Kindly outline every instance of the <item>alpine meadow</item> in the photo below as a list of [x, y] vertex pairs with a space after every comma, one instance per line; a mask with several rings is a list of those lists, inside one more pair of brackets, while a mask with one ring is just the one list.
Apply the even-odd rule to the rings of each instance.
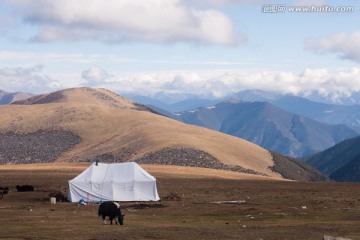
[[314, 240], [360, 240], [360, 49], [360, 3], [353, 1], [318, 0], [262, 1], [234, 0], [57, 0], [2, 0], [0, 7], [0, 239], [52, 239], [220, 239], [265, 240], [305, 239]]

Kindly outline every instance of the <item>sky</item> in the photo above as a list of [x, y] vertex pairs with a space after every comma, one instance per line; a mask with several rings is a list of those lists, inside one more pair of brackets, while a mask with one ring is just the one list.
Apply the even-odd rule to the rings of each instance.
[[160, 93], [177, 94], [192, 94], [201, 97], [223, 97], [242, 90], [255, 89], [305, 95], [313, 92], [336, 99], [360, 91], [360, 2], [355, 0], [332, 1], [326, 0], [257, 0], [56, 0], [0, 0], [0, 89], [9, 92], [45, 93], [72, 87], [103, 87], [116, 92], [152, 96]]

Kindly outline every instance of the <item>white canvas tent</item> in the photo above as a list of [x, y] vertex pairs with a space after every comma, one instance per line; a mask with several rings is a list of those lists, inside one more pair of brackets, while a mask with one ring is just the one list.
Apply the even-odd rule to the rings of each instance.
[[156, 201], [160, 199], [157, 192], [156, 183], [156, 179], [134, 162], [129, 162], [123, 163], [106, 164], [100, 163], [97, 165], [94, 163], [82, 173], [73, 179], [69, 181], [69, 189], [68, 200], [72, 202], [78, 202], [82, 199], [87, 202], [108, 201]]

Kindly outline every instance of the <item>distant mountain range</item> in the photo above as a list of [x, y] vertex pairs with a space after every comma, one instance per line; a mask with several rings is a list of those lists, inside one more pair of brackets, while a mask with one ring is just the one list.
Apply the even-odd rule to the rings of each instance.
[[[151, 103], [149, 107], [162, 114], [179, 121], [208, 128], [246, 139], [270, 150], [276, 151], [289, 156], [299, 157], [324, 150], [348, 138], [358, 136], [360, 132], [360, 105], [343, 105], [315, 102], [305, 98], [282, 94], [277, 92], [271, 92], [259, 90], [246, 90], [232, 95], [229, 100], [217, 99], [192, 99], [169, 104], [149, 99], [135, 98], [143, 104]], [[353, 99], [346, 102], [352, 102]]]
[[[360, 104], [341, 104], [327, 103], [319, 102], [311, 100], [310, 96], [306, 98], [290, 95], [286, 95], [278, 93], [261, 91], [262, 90], [249, 90], [247, 91], [243, 91], [238, 93], [233, 96], [236, 99], [243, 101], [247, 101], [252, 102], [259, 101], [272, 103], [278, 107], [293, 113], [308, 117], [318, 121], [330, 124], [345, 124], [355, 126], [360, 126]], [[351, 100], [343, 101], [348, 103], [352, 102]]]
[[261, 146], [267, 149], [281, 153], [289, 156], [298, 157], [314, 153], [328, 148], [348, 138], [354, 137], [360, 135], [360, 129], [343, 125], [331, 125], [319, 122], [281, 109], [270, 103], [264, 102], [240, 102], [235, 100], [220, 103], [213, 106], [203, 107], [188, 111], [176, 114], [177, 118], [186, 123], [200, 126], [215, 130], [231, 135], [242, 138]]
[[357, 138], [348, 139], [339, 143], [332, 147], [326, 150], [311, 156], [305, 158], [305, 161], [327, 175], [332, 179], [338, 181], [345, 181], [360, 182], [360, 137], [355, 137]]
[[26, 93], [22, 92], [10, 93], [0, 90], [0, 105], [3, 104], [9, 104], [16, 101], [21, 100], [34, 96], [34, 94]]
[[164, 102], [154, 98], [144, 96], [129, 94], [124, 96], [128, 97], [127, 98], [145, 105], [155, 107], [159, 109], [164, 109], [159, 111], [161, 111], [166, 110], [167, 112], [174, 113], [181, 112], [193, 109], [200, 107], [213, 105], [218, 103], [224, 100], [225, 99], [207, 99], [199, 98], [192, 96], [189, 98], [176, 102], [170, 103], [172, 102]]
[[192, 97], [188, 99], [173, 103], [166, 103], [153, 98], [133, 95], [128, 97], [133, 100], [142, 104], [155, 107], [161, 112], [160, 108], [172, 113], [176, 113], [193, 110], [197, 108], [215, 105], [216, 104], [230, 99], [234, 99], [246, 102], [267, 102], [287, 111], [293, 113], [313, 119], [328, 124], [344, 124], [354, 126], [360, 126], [360, 105], [358, 104], [348, 105], [352, 102], [360, 102], [360, 98], [355, 101], [357, 95], [354, 95], [352, 99], [346, 100], [344, 97], [343, 102], [349, 103], [340, 105], [332, 103], [325, 103], [313, 101], [303, 97], [299, 97], [291, 95], [285, 95], [280, 93], [257, 90], [245, 90], [222, 99], [205, 99]]
[[326, 123], [331, 124], [345, 124], [355, 126], [360, 126], [360, 105], [343, 105], [327, 104], [315, 102], [302, 98], [291, 96], [284, 96], [271, 102], [275, 105], [285, 110], [301, 115]]
[[[277, 91], [267, 91], [254, 89], [252, 90], [245, 90], [235, 93], [220, 97], [216, 97], [212, 95], [200, 95], [185, 93], [159, 92], [150, 96], [143, 96], [138, 94], [130, 93], [125, 93], [119, 92], [121, 95], [143, 104], [150, 104], [154, 105], [159, 106], [158, 104], [154, 104], [154, 101], [159, 102], [166, 105], [170, 105], [178, 103], [185, 101], [189, 99], [216, 100], [219, 102], [223, 101], [227, 99], [234, 98], [244, 101], [264, 101], [268, 102], [279, 98], [285, 96], [294, 96], [307, 99], [313, 102], [315, 102], [333, 105], [360, 105], [360, 92], [355, 92], [350, 95], [337, 96], [335, 99], [332, 95], [320, 95], [317, 91], [311, 92], [301, 93], [294, 95], [284, 93]], [[179, 111], [191, 110], [189, 109], [184, 109]]]

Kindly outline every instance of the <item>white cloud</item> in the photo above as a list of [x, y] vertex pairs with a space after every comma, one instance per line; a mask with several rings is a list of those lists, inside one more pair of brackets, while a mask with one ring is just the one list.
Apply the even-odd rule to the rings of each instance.
[[306, 48], [313, 51], [317, 53], [323, 53], [330, 52], [338, 54], [342, 58], [349, 59], [355, 61], [360, 62], [360, 31], [350, 34], [344, 33], [340, 33], [320, 38], [307, 38], [304, 43]]
[[82, 78], [86, 80], [87, 83], [91, 85], [103, 83], [104, 82], [112, 76], [109, 74], [104, 70], [97, 66], [93, 66], [89, 68], [89, 69], [82, 72]]
[[18, 67], [20, 68], [0, 68], [0, 89], [4, 90], [8, 92], [17, 92], [19, 91], [33, 93], [40, 93], [57, 90], [57, 89], [61, 88], [61, 84], [56, 80], [46, 75], [41, 73], [42, 66], [33, 66], [35, 67], [24, 68]]
[[[43, 73], [41, 66], [26, 68], [4, 68], [0, 69], [0, 89], [10, 92], [23, 91], [33, 93], [40, 93], [58, 90], [64, 88], [81, 86], [96, 87], [103, 87], [118, 92], [123, 92], [132, 93], [149, 96], [154, 96], [160, 93], [170, 93], [178, 96], [223, 97], [242, 90], [255, 89], [259, 89], [269, 91], [275, 91], [303, 96], [310, 95], [316, 93], [325, 98], [333, 100], [335, 102], [356, 92], [360, 92], [360, 68], [355, 68], [333, 72], [327, 69], [306, 69], [300, 74], [292, 72], [278, 71], [243, 71], [237, 70], [227, 71], [223, 70], [203, 71], [183, 71], [128, 73], [110, 73], [99, 67], [93, 66], [82, 72], [82, 80], [80, 74], [73, 73], [69, 74], [55, 73], [50, 76]], [[62, 81], [55, 79], [63, 79]]]
[[218, 10], [206, 9], [201, 9], [191, 6], [180, 0], [153, 0], [149, 1], [137, 0], [109, 0], [105, 1], [91, 0], [66, 0], [62, 1], [44, 0], [7, 0], [7, 4], [18, 10], [24, 21], [38, 27], [38, 31], [33, 40], [38, 41], [59, 41], [92, 40], [114, 43], [129, 41], [141, 41], [159, 43], [190, 42], [206, 44], [234, 45], [244, 41], [244, 37], [237, 34], [231, 20], [224, 14]]
[[276, 91], [298, 95], [308, 95], [315, 92], [324, 97], [329, 98], [335, 101], [341, 97], [350, 95], [354, 92], [360, 92], [360, 68], [353, 68], [345, 71], [331, 72], [327, 69], [306, 69], [300, 74], [292, 72], [276, 71], [232, 71], [166, 72], [136, 73], [126, 74], [113, 74], [105, 73], [112, 76], [104, 82], [100, 83], [92, 83], [94, 87], [104, 87], [116, 91], [126, 92], [150, 96], [154, 96], [160, 92], [169, 92], [179, 94], [188, 94], [206, 97], [210, 96], [219, 97], [223, 97], [242, 90], [253, 89], [260, 89], [268, 91]]

